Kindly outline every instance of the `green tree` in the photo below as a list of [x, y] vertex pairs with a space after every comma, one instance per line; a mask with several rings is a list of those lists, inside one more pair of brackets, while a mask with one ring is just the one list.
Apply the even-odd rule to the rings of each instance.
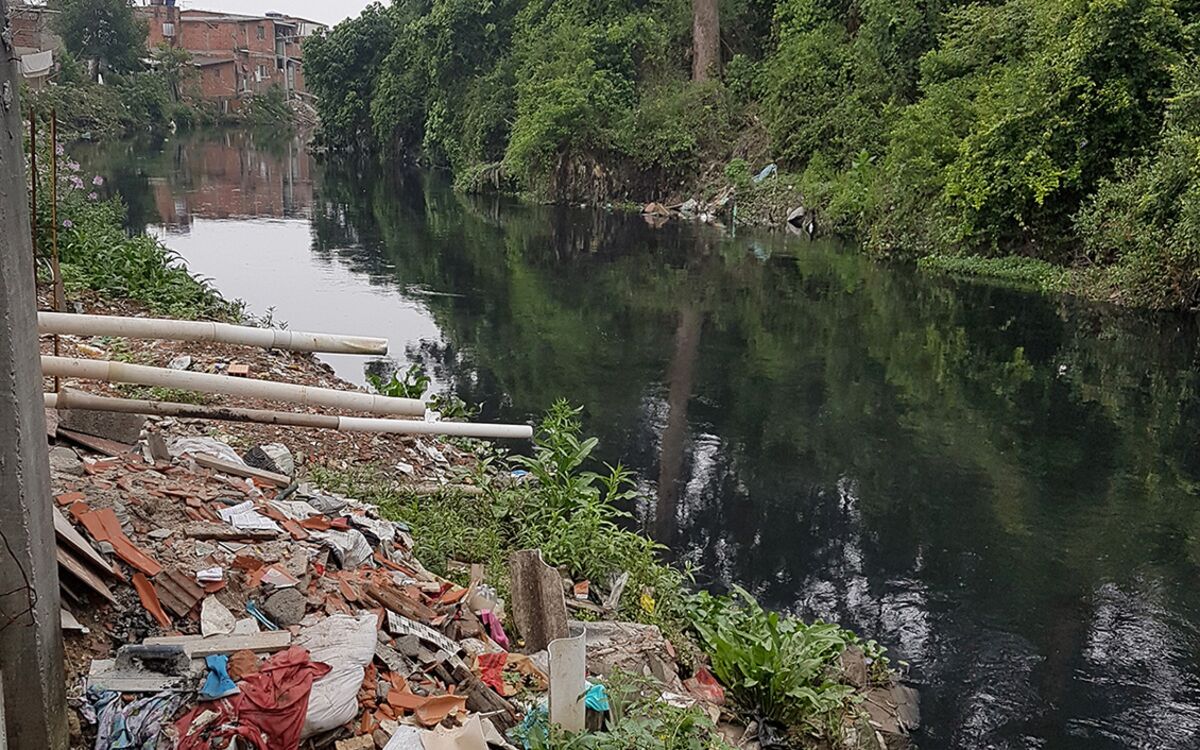
[[316, 96], [321, 122], [321, 140], [333, 149], [369, 149], [372, 144], [371, 99], [381, 66], [390, 51], [395, 35], [391, 14], [379, 3], [372, 3], [357, 17], [341, 22], [330, 31], [316, 34], [304, 42], [306, 82]]
[[152, 53], [153, 65], [164, 78], [173, 102], [179, 102], [183, 95], [186, 84], [195, 78], [195, 70], [192, 65], [192, 57], [189, 51], [162, 43], [155, 47]]
[[54, 0], [53, 7], [59, 11], [54, 22], [55, 30], [62, 38], [68, 50], [81, 59], [94, 63], [96, 73], [105, 70], [124, 72], [138, 69], [145, 54], [146, 25], [134, 15], [132, 0]]

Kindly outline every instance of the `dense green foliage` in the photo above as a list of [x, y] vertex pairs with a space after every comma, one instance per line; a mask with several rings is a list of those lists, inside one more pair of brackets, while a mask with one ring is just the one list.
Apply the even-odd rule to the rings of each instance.
[[[703, 592], [693, 599], [690, 619], [704, 649], [709, 654], [714, 674], [729, 690], [732, 697], [750, 714], [817, 736], [837, 736], [846, 709], [855, 697], [855, 688], [839, 681], [838, 659], [846, 649], [859, 644], [857, 636], [835, 625], [820, 622], [808, 623], [765, 610], [744, 590], [736, 589], [736, 598], [715, 597]], [[888, 670], [878, 647], [869, 645], [885, 677]]]
[[[451, 167], [463, 186], [514, 186], [557, 199], [659, 198], [715, 190], [726, 173], [753, 217], [775, 219], [798, 201], [818, 210], [821, 229], [857, 235], [877, 254], [982, 257], [1023, 256], [1077, 269], [1070, 290], [1159, 308], [1200, 305], [1200, 266], [1187, 210], [1191, 129], [1186, 116], [1195, 81], [1196, 3], [1167, 0], [728, 0], [721, 5], [726, 70], [723, 82], [690, 82], [690, 3], [680, 0], [581, 2], [577, 0], [405, 0], [369, 11], [309, 43], [309, 76], [321, 100], [325, 142], [333, 148], [362, 148]], [[773, 161], [781, 172], [758, 186], [745, 179]]]
[[81, 59], [93, 62], [98, 72], [125, 72], [137, 69], [145, 53], [146, 25], [135, 16], [131, 0], [54, 0], [52, 7], [59, 12], [54, 20], [54, 27], [69, 51]]

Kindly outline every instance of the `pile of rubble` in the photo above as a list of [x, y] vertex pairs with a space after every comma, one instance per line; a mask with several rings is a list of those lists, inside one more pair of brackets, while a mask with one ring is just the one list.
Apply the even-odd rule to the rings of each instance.
[[[133, 444], [111, 439], [137, 425], [119, 425], [119, 417], [70, 413], [52, 427], [57, 444], [50, 448], [71, 695], [86, 725], [76, 728], [80, 747], [227, 747], [236, 736], [245, 748], [294, 748], [300, 746], [350, 748], [507, 748], [504, 736], [551, 687], [548, 640], [572, 635], [559, 574], [524, 552], [513, 559], [513, 618], [525, 639], [525, 654], [504, 630], [505, 604], [484, 582], [482, 566], [469, 566], [470, 584], [462, 587], [427, 571], [412, 554], [413, 542], [407, 526], [381, 518], [373, 506], [294, 480], [295, 462], [286, 446], [268, 443], [240, 455], [227, 444], [209, 437], [164, 435], [153, 423]], [[657, 629], [622, 623], [589, 624], [585, 642], [588, 666], [595, 675], [617, 667], [662, 677], [665, 689], [684, 693], [669, 647]]]

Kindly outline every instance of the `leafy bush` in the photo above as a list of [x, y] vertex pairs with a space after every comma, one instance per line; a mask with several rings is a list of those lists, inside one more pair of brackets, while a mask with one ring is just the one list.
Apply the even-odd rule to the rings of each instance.
[[1200, 123], [1200, 65], [1192, 62], [1176, 70], [1176, 94], [1171, 103], [1165, 135], [1157, 151], [1137, 162], [1124, 162], [1113, 179], [1102, 182], [1093, 200], [1078, 214], [1076, 226], [1085, 243], [1080, 264], [1114, 266], [1105, 288], [1134, 304], [1157, 308], [1200, 307]]
[[399, 372], [394, 371], [387, 377], [374, 372], [366, 372], [366, 380], [376, 392], [384, 396], [399, 398], [422, 399], [429, 387], [431, 380], [419, 363], [414, 363], [404, 372], [402, 378]]
[[859, 644], [857, 637], [835, 625], [818, 622], [811, 624], [763, 610], [749, 593], [736, 587], [734, 598], [715, 597], [703, 591], [691, 600], [691, 623], [700, 638], [700, 645], [710, 658], [713, 673], [742, 708], [755, 716], [819, 736], [837, 737], [845, 710], [854, 697], [854, 687], [836, 681], [836, 662], [846, 647]]

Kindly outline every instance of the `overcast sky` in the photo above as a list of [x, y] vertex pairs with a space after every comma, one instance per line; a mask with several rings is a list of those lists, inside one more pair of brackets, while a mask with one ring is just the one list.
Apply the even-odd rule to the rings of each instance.
[[252, 14], [260, 14], [270, 11], [276, 11], [332, 25], [347, 17], [357, 15], [369, 4], [369, 0], [178, 0], [179, 7], [189, 9], [216, 10], [233, 13]]

